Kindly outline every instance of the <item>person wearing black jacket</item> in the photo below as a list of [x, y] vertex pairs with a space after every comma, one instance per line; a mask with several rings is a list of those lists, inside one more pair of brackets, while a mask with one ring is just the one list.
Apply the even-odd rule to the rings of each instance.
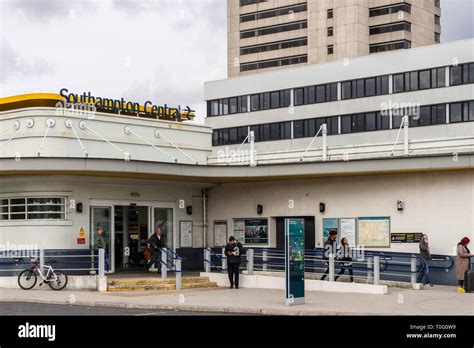
[[350, 281], [353, 282], [353, 271], [352, 264], [351, 249], [347, 239], [345, 237], [341, 239], [341, 246], [339, 250], [338, 251], [338, 259], [343, 262], [341, 262], [340, 265], [341, 269], [337, 276], [335, 277], [335, 281], [337, 281], [338, 277], [343, 274], [344, 274], [346, 269], [349, 271], [350, 277]]
[[228, 276], [229, 276], [230, 286], [231, 290], [234, 286], [237, 290], [239, 287], [239, 269], [241, 261], [241, 253], [243, 248], [241, 243], [236, 240], [233, 236], [229, 236], [229, 242], [225, 248], [225, 254], [227, 257]]
[[148, 239], [148, 243], [150, 246], [150, 250], [152, 254], [151, 259], [145, 266], [146, 271], [149, 271], [149, 269], [154, 263], [155, 265], [158, 273], [160, 273], [161, 267], [161, 249], [162, 245], [161, 228], [157, 227], [154, 234]]
[[335, 255], [337, 250], [337, 242], [336, 244], [337, 232], [335, 231], [330, 231], [328, 239], [325, 241], [324, 246], [323, 255], [323, 259], [328, 266], [320, 280], [325, 280], [325, 279], [329, 272], [329, 265], [327, 260], [329, 260], [329, 255], [331, 254]]

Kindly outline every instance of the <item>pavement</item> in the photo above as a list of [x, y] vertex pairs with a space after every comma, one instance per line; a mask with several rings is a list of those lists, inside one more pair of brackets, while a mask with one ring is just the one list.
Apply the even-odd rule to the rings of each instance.
[[221, 288], [155, 291], [113, 292], [77, 291], [62, 290], [58, 291], [43, 289], [26, 291], [19, 289], [0, 289], [0, 302], [24, 302], [89, 306], [95, 306], [109, 308], [131, 308], [153, 310], [174, 310], [196, 312], [231, 313], [275, 315], [474, 315], [474, 293], [457, 293], [456, 287], [448, 286], [436, 286], [420, 290], [389, 288], [389, 293], [385, 295], [339, 293], [323, 292], [306, 292], [305, 304], [288, 307], [284, 303], [284, 290], [254, 289], [235, 289]]

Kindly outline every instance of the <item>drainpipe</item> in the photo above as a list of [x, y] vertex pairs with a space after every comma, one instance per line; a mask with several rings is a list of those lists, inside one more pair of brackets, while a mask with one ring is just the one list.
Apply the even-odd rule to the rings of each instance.
[[207, 248], [207, 189], [203, 189], [202, 191], [203, 201], [203, 237], [204, 239], [203, 244], [204, 248]]

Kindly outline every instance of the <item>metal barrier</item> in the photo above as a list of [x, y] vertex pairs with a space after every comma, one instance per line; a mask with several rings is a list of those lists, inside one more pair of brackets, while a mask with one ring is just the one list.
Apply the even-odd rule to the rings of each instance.
[[[425, 271], [419, 255], [412, 253], [380, 252], [354, 248], [353, 253], [359, 257], [353, 257], [351, 262], [339, 259], [336, 255], [329, 255], [325, 257], [323, 249], [317, 249], [305, 250], [305, 274], [322, 275], [321, 279], [328, 279], [333, 282], [340, 277], [353, 279], [372, 283], [378, 285], [381, 280], [387, 280], [391, 277], [400, 279], [405, 282], [409, 281], [412, 285], [417, 283], [417, 274]], [[257, 272], [285, 272], [285, 253], [283, 249], [269, 248], [250, 248], [241, 253], [247, 264], [241, 268], [247, 270], [248, 275]], [[222, 271], [226, 270], [226, 259], [225, 254], [219, 255], [210, 248], [204, 248], [204, 268], [208, 273], [214, 269]], [[447, 273], [452, 269], [454, 262], [452, 257], [444, 255], [433, 255], [430, 268], [444, 269]], [[442, 262], [447, 263], [443, 265], [437, 264]]]
[[4, 250], [0, 252], [0, 276], [16, 275], [20, 272], [29, 268], [33, 260], [39, 261], [41, 265], [55, 263], [54, 268], [60, 269], [64, 271], [69, 275], [85, 275], [96, 274], [102, 277], [105, 273], [106, 256], [104, 249], [37, 249], [35, 250]]
[[160, 248], [161, 252], [161, 258], [160, 262], [162, 266], [161, 269], [161, 279], [167, 279], [168, 270], [175, 272], [176, 290], [180, 290], [182, 286], [182, 272], [184, 271], [182, 268], [182, 261], [186, 259], [186, 258], [181, 257], [171, 249], [164, 247], [165, 248]]

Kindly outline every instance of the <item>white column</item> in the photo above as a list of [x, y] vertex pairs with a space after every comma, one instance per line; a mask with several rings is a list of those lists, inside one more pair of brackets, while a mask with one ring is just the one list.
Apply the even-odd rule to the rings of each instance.
[[123, 264], [128, 264], [129, 262], [130, 249], [129, 248], [129, 207], [124, 205], [123, 210], [123, 231], [122, 236], [123, 242], [122, 240], [123, 249], [122, 254], [123, 252]]

